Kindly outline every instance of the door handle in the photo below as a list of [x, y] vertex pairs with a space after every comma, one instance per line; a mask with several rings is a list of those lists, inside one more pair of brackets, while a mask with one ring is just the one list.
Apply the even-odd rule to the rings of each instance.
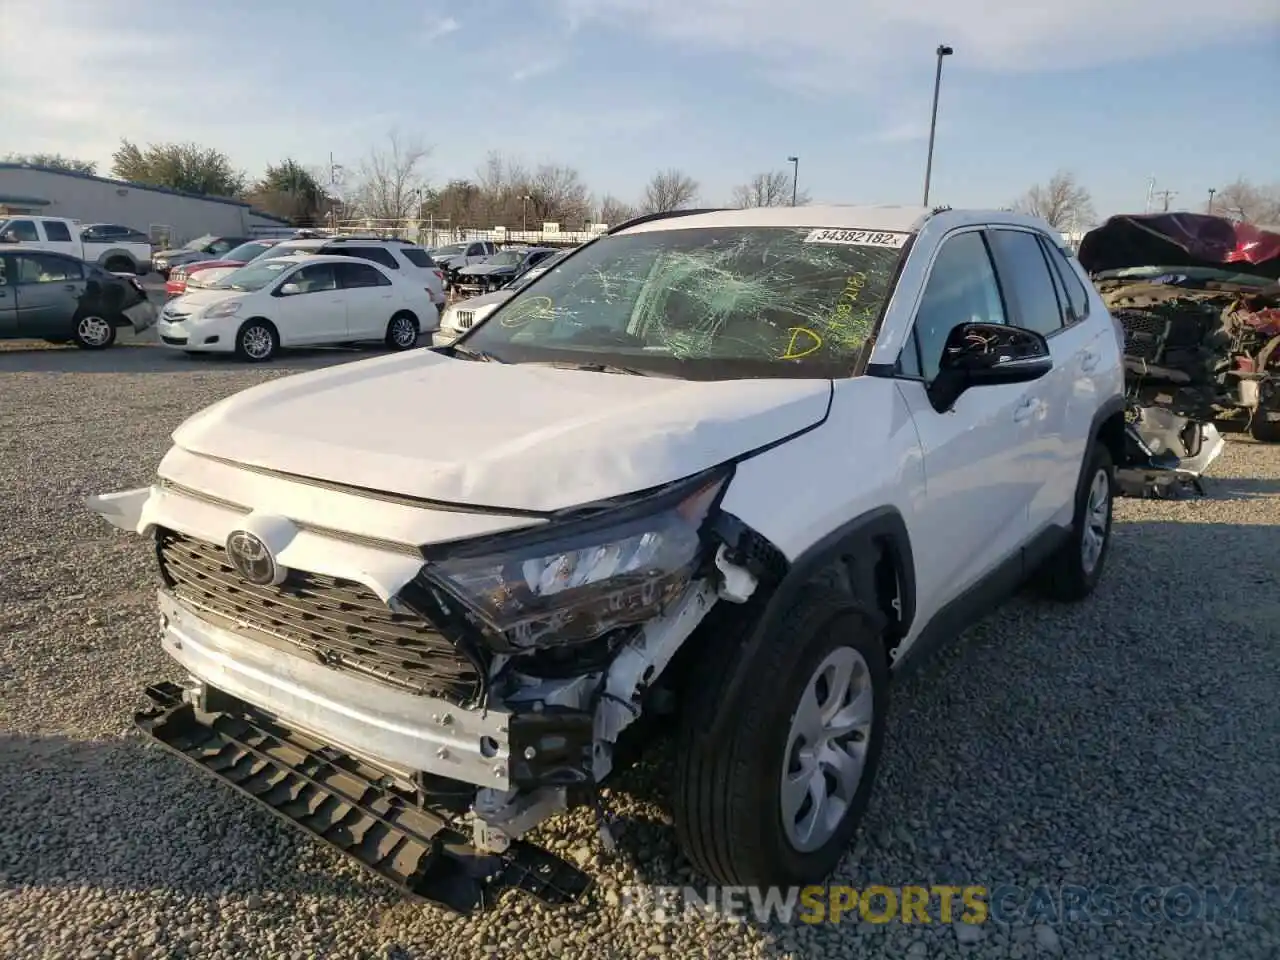
[[1090, 351], [1084, 354], [1080, 364], [1082, 371], [1088, 373], [1093, 371], [1097, 366], [1100, 360], [1100, 354]]
[[1013, 417], [1015, 421], [1020, 423], [1025, 422], [1030, 419], [1036, 414], [1040, 407], [1040, 400], [1033, 398], [1026, 399], [1015, 409]]

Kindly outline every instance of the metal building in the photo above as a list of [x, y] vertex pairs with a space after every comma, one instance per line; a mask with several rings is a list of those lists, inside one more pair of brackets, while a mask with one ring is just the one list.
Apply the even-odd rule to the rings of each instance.
[[158, 248], [173, 247], [203, 235], [270, 236], [292, 234], [289, 221], [257, 211], [246, 202], [230, 199], [216, 198], [74, 172], [15, 163], [0, 163], [0, 217], [12, 214], [37, 214], [70, 218], [85, 223], [107, 223], [123, 225], [149, 234]]

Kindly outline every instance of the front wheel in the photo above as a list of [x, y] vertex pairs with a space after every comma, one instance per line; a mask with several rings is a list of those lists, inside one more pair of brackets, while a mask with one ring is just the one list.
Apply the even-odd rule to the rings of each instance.
[[116, 340], [116, 328], [110, 321], [98, 314], [89, 313], [78, 316], [75, 320], [75, 331], [72, 339], [79, 348], [89, 350], [98, 350], [110, 347]]
[[262, 320], [249, 320], [242, 325], [236, 335], [235, 347], [237, 358], [249, 362], [264, 362], [271, 359], [279, 348], [279, 339], [274, 327], [269, 322]]
[[416, 346], [419, 334], [417, 322], [413, 315], [407, 312], [400, 312], [391, 318], [386, 331], [385, 340], [387, 347], [393, 350], [407, 350]]
[[[721, 686], [716, 680], [689, 686], [695, 702], [686, 705], [679, 734], [677, 779], [674, 800], [677, 834], [686, 857], [706, 877], [724, 885], [799, 886], [821, 882], [839, 863], [867, 805], [881, 752], [888, 701], [889, 669], [883, 641], [862, 609], [834, 590], [810, 587], [744, 667], [750, 675], [733, 704], [698, 704], [697, 698], [714, 697]], [[714, 741], [704, 736], [705, 719], [716, 710], [730, 710], [734, 719]], [[714, 673], [734, 659], [710, 654], [703, 666]]]
[[1083, 600], [1091, 594], [1101, 578], [1111, 541], [1115, 487], [1115, 469], [1108, 449], [1100, 443], [1095, 443], [1081, 476], [1077, 491], [1073, 523], [1068, 537], [1038, 573], [1040, 591], [1053, 599], [1068, 602]]
[[1272, 421], [1267, 419], [1267, 412], [1260, 407], [1254, 411], [1250, 424], [1250, 433], [1253, 439], [1261, 443], [1280, 443], [1280, 420]]

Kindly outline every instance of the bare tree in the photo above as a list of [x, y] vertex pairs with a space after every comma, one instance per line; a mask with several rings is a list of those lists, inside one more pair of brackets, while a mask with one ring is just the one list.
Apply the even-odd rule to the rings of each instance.
[[530, 212], [543, 221], [557, 222], [578, 229], [590, 216], [590, 193], [579, 172], [572, 167], [555, 164], [544, 164], [539, 166], [527, 183], [526, 192], [530, 199]]
[[[792, 174], [784, 170], [756, 173], [749, 181], [734, 188], [732, 196], [734, 205], [741, 208], [786, 206], [792, 203], [793, 185]], [[806, 191], [798, 191], [796, 195], [796, 204], [801, 205], [809, 202], [809, 197]]]
[[1254, 224], [1273, 225], [1280, 224], [1280, 183], [1268, 187], [1256, 186], [1240, 177], [1228, 186], [1216, 191], [1212, 203], [1212, 213], [1235, 220]]
[[677, 168], [671, 168], [655, 174], [645, 188], [642, 203], [643, 213], [663, 213], [688, 208], [696, 202], [699, 190], [699, 183]]
[[633, 205], [626, 203], [611, 195], [606, 195], [599, 200], [598, 211], [600, 222], [614, 226], [633, 218], [637, 215], [636, 209]]
[[429, 154], [429, 149], [416, 139], [403, 137], [393, 129], [389, 134], [386, 149], [373, 149], [360, 167], [354, 200], [362, 216], [378, 220], [397, 220], [409, 218], [417, 214], [425, 179], [420, 169], [422, 162]]
[[1078, 183], [1073, 173], [1066, 171], [1056, 172], [1046, 185], [1034, 185], [1024, 195], [1014, 202], [1014, 211], [1040, 217], [1056, 230], [1081, 229], [1091, 226], [1096, 219], [1090, 192]]

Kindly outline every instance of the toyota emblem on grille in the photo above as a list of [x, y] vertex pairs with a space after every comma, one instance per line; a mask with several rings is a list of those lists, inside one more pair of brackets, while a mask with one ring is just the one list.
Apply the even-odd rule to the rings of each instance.
[[226, 544], [226, 551], [233, 567], [245, 580], [257, 585], [269, 585], [277, 581], [278, 570], [275, 560], [266, 544], [257, 536], [245, 530], [236, 530], [229, 535]]

